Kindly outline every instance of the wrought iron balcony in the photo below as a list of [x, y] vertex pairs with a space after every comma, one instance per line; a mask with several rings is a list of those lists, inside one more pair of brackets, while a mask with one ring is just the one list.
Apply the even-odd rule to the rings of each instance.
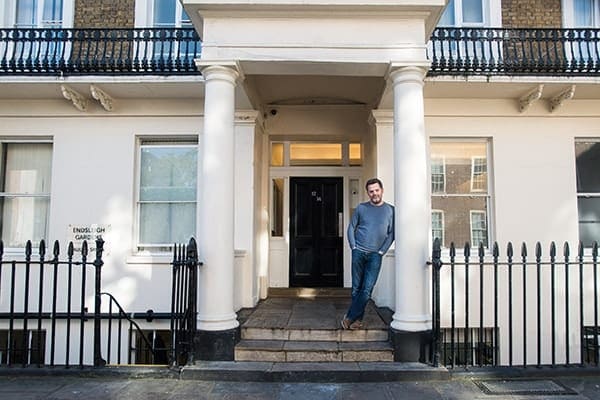
[[[200, 57], [201, 43], [196, 31], [192, 28], [85, 29], [0, 29], [0, 74], [11, 75], [60, 75], [103, 74], [107, 75], [146, 74], [170, 75], [175, 74], [198, 74], [194, 59]], [[432, 63], [428, 76], [451, 75], [508, 75], [597, 76], [600, 72], [600, 29], [515, 29], [493, 28], [437, 28], [432, 35], [428, 47], [428, 56]]]
[[125, 29], [16, 29], [0, 29], [0, 74], [23, 75], [62, 75], [107, 74], [113, 75], [130, 74], [154, 74], [165, 75], [198, 73], [193, 59], [200, 57], [201, 43], [196, 31], [192, 28], [147, 28]]
[[428, 76], [451, 75], [519, 75], [572, 76], [598, 76], [600, 72], [600, 29], [515, 29], [493, 28], [441, 28], [435, 29], [428, 45], [428, 56], [432, 63]]

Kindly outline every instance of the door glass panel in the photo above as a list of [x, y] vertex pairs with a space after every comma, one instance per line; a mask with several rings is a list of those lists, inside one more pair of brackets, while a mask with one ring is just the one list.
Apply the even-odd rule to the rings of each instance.
[[314, 166], [327, 165], [342, 165], [342, 147], [341, 143], [292, 143], [290, 146], [290, 165], [310, 165]]
[[274, 237], [279, 237], [283, 236], [283, 216], [284, 182], [284, 178], [276, 178], [272, 180], [272, 201], [271, 224], [271, 235]]

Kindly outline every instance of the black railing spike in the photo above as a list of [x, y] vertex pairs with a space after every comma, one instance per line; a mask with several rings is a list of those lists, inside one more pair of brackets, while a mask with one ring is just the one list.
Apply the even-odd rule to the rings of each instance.
[[581, 260], [583, 258], [584, 254], [584, 248], [583, 243], [584, 242], [580, 241], [578, 243], [578, 258]]
[[521, 251], [521, 256], [523, 257], [527, 257], [527, 250], [526, 243], [524, 242], [522, 242]]
[[44, 239], [41, 239], [39, 245], [39, 255], [40, 257], [44, 257], [46, 252], [46, 245]]
[[464, 246], [464, 251], [463, 253], [465, 257], [466, 258], [470, 257], [470, 246], [469, 242], [466, 242]]
[[87, 240], [84, 240], [82, 244], [81, 252], [82, 256], [87, 257], [88, 253], [88, 247]]
[[74, 246], [72, 241], [70, 241], [68, 245], [67, 252], [68, 257], [71, 258], [73, 257], [74, 253]]
[[511, 258], [512, 258], [514, 253], [513, 250], [513, 246], [511, 242], [508, 242], [507, 247], [507, 256]]
[[564, 257], [568, 257], [570, 256], [570, 252], [569, 243], [567, 242], [565, 242], [563, 248], [563, 253]]
[[2, 256], [4, 252], [4, 245], [2, 240], [0, 240], [0, 256]]
[[592, 247], [592, 255], [595, 259], [598, 255], [598, 245], [597, 241], [594, 241]]
[[456, 255], [456, 250], [454, 242], [451, 242], [450, 247], [450, 254], [449, 252], [450, 257], [455, 257]]
[[55, 259], [57, 259], [59, 255], [60, 251], [60, 247], [59, 242], [58, 240], [55, 240], [53, 247], [53, 254]]
[[32, 251], [32, 245], [31, 240], [27, 240], [25, 248], [25, 253], [26, 257], [31, 257]]
[[484, 248], [484, 246], [482, 242], [480, 242], [478, 248], [478, 256], [481, 258], [483, 258], [485, 253]]
[[554, 241], [552, 241], [550, 245], [550, 255], [551, 257], [555, 257], [556, 255], [556, 246]]
[[535, 249], [536, 258], [541, 258], [542, 254], [542, 249], [541, 244], [542, 243], [538, 242], [536, 244], [536, 251]]
[[188, 257], [192, 257], [196, 258], [197, 256], [197, 247], [196, 240], [192, 237], [189, 242], [187, 250], [187, 253]]
[[493, 248], [492, 252], [493, 256], [497, 258], [499, 255], [499, 246], [497, 242], [494, 242], [493, 247]]

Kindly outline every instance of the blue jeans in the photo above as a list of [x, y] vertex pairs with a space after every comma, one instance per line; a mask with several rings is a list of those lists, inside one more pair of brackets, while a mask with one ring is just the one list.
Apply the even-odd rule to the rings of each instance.
[[366, 252], [356, 249], [352, 249], [352, 291], [351, 295], [352, 301], [349, 309], [345, 317], [351, 321], [362, 320], [366, 306], [369, 300], [380, 271], [383, 256], [376, 252]]

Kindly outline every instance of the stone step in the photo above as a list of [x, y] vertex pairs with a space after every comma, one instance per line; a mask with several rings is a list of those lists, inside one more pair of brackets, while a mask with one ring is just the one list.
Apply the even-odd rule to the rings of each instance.
[[450, 373], [446, 368], [417, 363], [383, 362], [266, 362], [211, 361], [197, 361], [193, 364], [184, 366], [180, 372], [180, 379], [189, 380], [265, 382], [313, 382], [336, 383], [375, 382], [408, 381], [446, 380], [450, 379]]
[[327, 329], [295, 328], [263, 328], [242, 326], [241, 331], [241, 339], [250, 340], [309, 341], [350, 342], [367, 342], [386, 341], [390, 338], [388, 330], [379, 328], [373, 329], [368, 328], [357, 330]]
[[242, 340], [235, 346], [235, 361], [284, 362], [393, 362], [393, 348], [388, 341], [357, 342], [309, 341], [283, 340]]

